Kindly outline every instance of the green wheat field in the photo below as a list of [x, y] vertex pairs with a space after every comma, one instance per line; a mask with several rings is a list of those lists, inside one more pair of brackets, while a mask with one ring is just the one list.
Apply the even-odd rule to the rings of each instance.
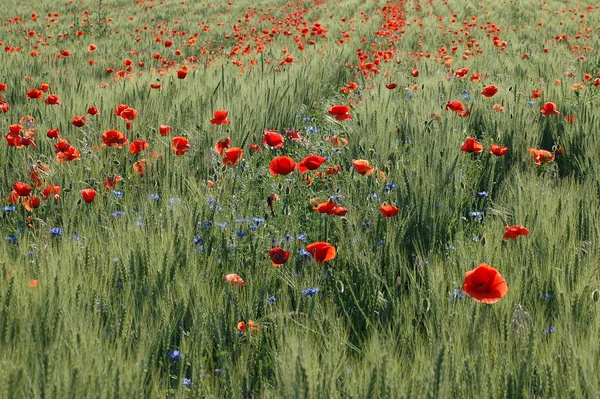
[[2, 1], [0, 8], [0, 283], [0, 398], [599, 398], [600, 392], [600, 9], [593, 1], [357, 0], [164, 0]]

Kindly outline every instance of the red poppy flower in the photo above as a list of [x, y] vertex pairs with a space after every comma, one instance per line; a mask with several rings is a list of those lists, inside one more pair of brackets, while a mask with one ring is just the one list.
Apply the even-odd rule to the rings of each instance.
[[461, 151], [469, 153], [478, 153], [483, 151], [483, 145], [480, 144], [476, 139], [469, 137], [467, 137], [467, 138], [461, 147]]
[[53, 196], [56, 201], [57, 199], [57, 201], [61, 199], [59, 195], [59, 194], [61, 190], [60, 186], [58, 186], [49, 184], [41, 191], [42, 197], [46, 202], [50, 197], [51, 196]]
[[297, 167], [293, 159], [286, 156], [280, 156], [273, 159], [270, 163], [270, 173], [275, 176], [280, 175], [286, 175], [292, 172]]
[[250, 334], [255, 336], [258, 335], [259, 331], [259, 327], [257, 323], [253, 320], [248, 320], [248, 324], [247, 324], [243, 321], [238, 322], [237, 327], [238, 331], [242, 332], [246, 332], [248, 328], [250, 332]]
[[160, 125], [159, 128], [159, 132], [162, 136], [166, 136], [170, 134], [172, 131], [172, 127], [167, 125]]
[[257, 144], [251, 144], [250, 146], [250, 150], [253, 151], [259, 152], [262, 153], [263, 151], [261, 147]]
[[399, 208], [396, 207], [392, 205], [386, 204], [382, 204], [379, 209], [383, 216], [386, 217], [391, 217], [396, 216], [399, 212]]
[[529, 233], [528, 229], [522, 226], [506, 226], [505, 229], [505, 233], [503, 237], [503, 239], [511, 239], [515, 240], [518, 236], [527, 236]]
[[265, 147], [278, 148], [282, 148], [284, 145], [284, 137], [276, 131], [270, 130], [265, 129], [263, 139], [263, 143]]
[[528, 152], [531, 153], [534, 158], [534, 162], [539, 165], [546, 163], [553, 162], [555, 159], [555, 155], [552, 153], [546, 150], [530, 148], [529, 147]]
[[347, 214], [348, 210], [347, 208], [338, 206], [334, 208], [331, 214], [338, 216], [344, 216]]
[[319, 204], [313, 207], [314, 210], [320, 213], [325, 214], [331, 215], [337, 206], [335, 202], [330, 199], [330, 200], [327, 201]]
[[7, 202], [10, 204], [14, 204], [18, 201], [19, 197], [19, 194], [14, 190], [12, 190], [7, 199]]
[[308, 156], [298, 163], [298, 169], [300, 173], [304, 173], [309, 170], [315, 170], [319, 168], [321, 164], [325, 162], [326, 158], [320, 156], [314, 155], [310, 155]]
[[78, 127], [83, 127], [86, 123], [87, 122], [85, 116], [74, 116], [73, 120], [72, 121], [72, 125]]
[[531, 91], [533, 92], [532, 93], [531, 98], [534, 99], [535, 99], [541, 96], [542, 92], [542, 90], [540, 89], [535, 89]]
[[300, 131], [298, 130], [290, 130], [286, 129], [286, 134], [287, 138], [292, 140], [295, 141], [301, 141], [302, 139], [302, 137], [300, 135]]
[[181, 69], [177, 70], [177, 77], [180, 79], [185, 79], [188, 73], [188, 71], [186, 70]]
[[334, 147], [337, 147], [341, 145], [344, 146], [348, 144], [348, 140], [344, 138], [339, 137], [334, 135], [327, 138], [326, 137], [326, 141], [331, 142]]
[[74, 160], [78, 160], [80, 156], [80, 153], [78, 149], [74, 147], [70, 146], [63, 151], [60, 151], [56, 153], [56, 158], [58, 162], [65, 162]]
[[130, 153], [134, 154], [145, 150], [149, 148], [149, 144], [144, 140], [136, 140], [132, 142], [131, 143], [129, 149]]
[[549, 115], [558, 115], [561, 113], [557, 111], [557, 108], [555, 104], [551, 102], [546, 102], [542, 107], [541, 111], [542, 115], [546, 117]]
[[391, 90], [396, 88], [397, 86], [397, 84], [395, 83], [387, 83], [386, 86], [386, 88]]
[[229, 283], [234, 286], [244, 286], [245, 284], [244, 280], [238, 275], [236, 274], [226, 274], [228, 275], [223, 274], [222, 276], [223, 280]]
[[224, 151], [230, 148], [230, 145], [231, 139], [228, 137], [225, 138], [220, 140], [215, 146], [216, 149], [219, 154], [222, 155]]
[[35, 196], [30, 196], [25, 200], [23, 201], [23, 205], [27, 211], [32, 211], [37, 208], [41, 205], [41, 201], [39, 197]]
[[348, 120], [352, 118], [353, 117], [349, 114], [350, 108], [351, 107], [344, 105], [336, 105], [332, 107], [328, 110], [329, 114], [335, 117], [336, 120]]
[[497, 156], [502, 156], [508, 151], [508, 147], [504, 146], [500, 146], [495, 144], [492, 144], [490, 148], [490, 153]]
[[488, 98], [490, 98], [494, 96], [498, 91], [498, 89], [496, 86], [492, 85], [488, 86], [486, 86], [481, 93], [484, 96]]
[[141, 159], [138, 161], [133, 163], [132, 168], [137, 175], [141, 177], [145, 177], [146, 176], [146, 172], [147, 170], [152, 168], [152, 166], [147, 159]]
[[114, 129], [104, 132], [106, 133], [102, 134], [103, 146], [107, 146], [111, 147], [122, 148], [122, 145], [126, 145], [128, 142], [126, 135]]
[[188, 150], [192, 147], [191, 146], [188, 139], [183, 137], [177, 136], [178, 137], [173, 137], [172, 142], [172, 150], [174, 151], [176, 156], [179, 156], [183, 154]]
[[32, 189], [28, 184], [23, 182], [18, 181], [14, 184], [13, 188], [15, 192], [16, 191], [19, 196], [23, 197], [27, 197], [31, 193]]
[[277, 247], [275, 247], [268, 251], [272, 262], [272, 265], [276, 267], [280, 267], [287, 262], [290, 256], [290, 252], [284, 250], [284, 249]]
[[333, 260], [336, 256], [336, 248], [330, 244], [326, 242], [317, 242], [311, 244], [306, 247], [306, 251], [308, 251], [319, 265], [327, 261]]
[[228, 114], [228, 110], [216, 110], [214, 114], [214, 118], [210, 120], [210, 123], [214, 125], [230, 124], [232, 122], [231, 121], [227, 119]]
[[479, 265], [476, 269], [466, 272], [464, 282], [462, 288], [463, 291], [477, 301], [488, 304], [492, 304], [498, 302], [508, 291], [507, 283], [497, 270], [484, 263]]
[[243, 153], [243, 149], [236, 147], [232, 148], [230, 148], [225, 151], [225, 156], [223, 159], [223, 164], [227, 166], [234, 166], [242, 159]]
[[163, 86], [159, 83], [154, 83], [156, 84], [150, 84], [150, 88], [153, 89], [161, 89], [162, 87]]
[[120, 104], [116, 106], [114, 112], [115, 116], [120, 116], [123, 111], [130, 107], [126, 104]]
[[60, 100], [58, 96], [53, 94], [51, 95], [50, 95], [45, 99], [44, 103], [48, 105], [59, 105], [60, 107]]
[[461, 102], [457, 101], [453, 101], [453, 102], [448, 101], [445, 108], [446, 110], [450, 110], [455, 112], [459, 112], [464, 110], [464, 106]]
[[0, 92], [4, 92], [8, 90], [7, 85], [3, 83], [0, 83]]
[[96, 195], [96, 191], [94, 189], [90, 188], [86, 189], [84, 189], [81, 191], [81, 195], [83, 199], [86, 203], [90, 203], [94, 201]]
[[101, 112], [94, 106], [90, 106], [87, 111], [88, 114], [91, 115], [97, 115]]
[[118, 175], [114, 174], [111, 175], [107, 175], [107, 177], [104, 183], [104, 187], [108, 190], [110, 190], [116, 187], [117, 183], [123, 179]]
[[28, 91], [26, 95], [28, 99], [41, 99], [43, 96], [43, 92], [37, 89], [31, 89], [29, 90]]
[[375, 168], [373, 168], [375, 167], [370, 165], [369, 161], [365, 160], [352, 160], [352, 162], [353, 166], [357, 173], [361, 175], [368, 175], [372, 174]]
[[132, 121], [136, 119], [138, 115], [138, 111], [133, 108], [127, 107], [126, 109], [122, 110], [119, 116], [123, 119], [128, 121]]

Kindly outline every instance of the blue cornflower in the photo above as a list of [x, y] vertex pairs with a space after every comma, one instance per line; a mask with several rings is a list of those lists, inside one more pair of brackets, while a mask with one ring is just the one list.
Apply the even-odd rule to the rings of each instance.
[[388, 191], [394, 190], [396, 187], [396, 185], [391, 183], [387, 183], [389, 184], [386, 184], [385, 190]]
[[545, 300], [548, 300], [552, 298], [552, 295], [550, 293], [546, 293], [544, 297], [545, 297]]
[[16, 207], [14, 206], [12, 206], [8, 205], [10, 206], [5, 206], [3, 209], [4, 212], [9, 213], [15, 211]]
[[13, 236], [9, 236], [7, 237], [7, 241], [8, 241], [12, 243], [17, 243], [18, 240], [17, 237]]
[[62, 236], [63, 234], [63, 230], [61, 228], [57, 227], [54, 227], [50, 229], [50, 233], [54, 236]]
[[378, 241], [377, 246], [384, 246], [385, 244], [385, 239], [380, 239], [382, 240]]
[[143, 221], [139, 220], [138, 219], [135, 223], [136, 226], [139, 227], [144, 227], [145, 225], [145, 223]]
[[273, 303], [277, 300], [275, 296], [271, 296], [267, 298], [267, 302], [269, 303]]
[[247, 219], [236, 219], [235, 222], [239, 224], [246, 223], [247, 223], [251, 220]]
[[458, 299], [462, 299], [466, 296], [465, 292], [461, 291], [460, 292], [458, 288], [455, 288], [452, 292], [448, 292], [449, 296], [450, 296], [449, 301], [452, 302], [453, 302]]
[[192, 239], [195, 244], [199, 244], [203, 243], [203, 238], [201, 237], [197, 237]]
[[536, 104], [536, 102], [532, 100], [530, 101], [528, 101], [527, 104], [531, 106], [532, 105]]
[[217, 222], [217, 224], [216, 222], [217, 226], [222, 227], [227, 227], [228, 223], [226, 222]]
[[311, 120], [311, 118], [310, 117], [306, 117], [302, 119], [304, 120], [303, 121], [307, 122]]
[[482, 220], [485, 215], [485, 214], [482, 210], [481, 212], [477, 211], [474, 211], [469, 213], [469, 216], [475, 219], [476, 220]]
[[380, 198], [378, 196], [377, 193], [373, 193], [370, 195], [370, 199], [376, 201]]
[[152, 200], [156, 201], [160, 200], [160, 196], [157, 194], [150, 194], [149, 196]]
[[312, 256], [310, 252], [303, 248], [304, 249], [300, 249], [299, 253], [300, 257], [312, 258]]
[[265, 219], [261, 218], [254, 217], [253, 219], [252, 217], [252, 221], [256, 223], [257, 224], [264, 223], [265, 221]]
[[184, 387], [189, 388], [190, 388], [192, 384], [192, 380], [188, 378], [183, 378], [182, 383]]
[[28, 256], [32, 257], [35, 256], [35, 251], [31, 250], [28, 252]]
[[236, 233], [239, 238], [242, 238], [248, 233], [243, 231], [239, 231]]
[[126, 212], [122, 211], [116, 211], [112, 213], [113, 218], [115, 218], [120, 217], [126, 215]]
[[307, 238], [306, 239], [306, 235], [302, 234], [301, 234], [297, 236], [297, 240], [303, 242], [305, 242]]
[[257, 230], [258, 226], [253, 224], [251, 225], [249, 225], [250, 230], [254, 231]]
[[485, 191], [481, 191], [483, 192], [479, 192], [478, 191], [477, 196], [481, 198], [486, 198], [488, 197], [488, 193]]
[[124, 194], [122, 191], [117, 191], [113, 190], [112, 192], [115, 197], [118, 198], [122, 198]]
[[170, 350], [167, 355], [171, 360], [176, 361], [180, 359], [181, 357], [180, 351], [178, 350]]
[[554, 332], [555, 328], [556, 327], [552, 325], [547, 328], [543, 330], [546, 334], [550, 334]]
[[312, 296], [318, 293], [319, 292], [319, 288], [315, 287], [311, 287], [313, 288], [310, 288], [302, 290], [302, 294], [306, 296]]
[[[208, 220], [204, 223], [205, 230], [209, 230], [210, 229], [212, 225], [212, 221]], [[202, 222], [199, 222], [200, 227], [202, 224]]]
[[449, 245], [444, 249], [447, 251], [452, 251], [456, 250], [456, 247], [452, 246], [453, 245]]

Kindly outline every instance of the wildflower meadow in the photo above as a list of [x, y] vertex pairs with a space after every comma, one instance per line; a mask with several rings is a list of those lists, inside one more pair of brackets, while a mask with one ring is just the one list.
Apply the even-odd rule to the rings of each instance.
[[0, 397], [5, 398], [596, 398], [600, 397], [600, 9], [595, 1], [387, 0], [164, 0], [2, 1], [0, 5], [0, 244]]

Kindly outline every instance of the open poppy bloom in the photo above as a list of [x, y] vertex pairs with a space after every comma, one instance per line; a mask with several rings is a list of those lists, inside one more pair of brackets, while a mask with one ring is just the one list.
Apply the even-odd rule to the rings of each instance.
[[336, 256], [336, 248], [330, 244], [326, 242], [317, 242], [311, 244], [306, 247], [306, 251], [308, 251], [319, 265], [327, 261], [333, 260]]
[[[396, 88], [397, 86], [397, 84], [395, 83], [387, 83], [386, 86], [387, 89], [391, 90]], [[418, 77], [418, 73], [417, 71], [417, 75]]]
[[228, 114], [228, 110], [216, 110], [214, 114], [214, 118], [210, 120], [210, 123], [214, 125], [230, 124], [232, 122], [231, 121], [227, 119]]
[[128, 141], [127, 137], [122, 133], [116, 130], [110, 130], [103, 133], [102, 138], [103, 142], [103, 146], [122, 148], [122, 145], [127, 145]]
[[321, 164], [325, 162], [326, 158], [320, 156], [314, 155], [309, 155], [301, 161], [300, 161], [298, 165], [298, 169], [300, 173], [304, 173], [309, 170], [315, 170], [319, 168]]
[[557, 111], [557, 108], [555, 104], [551, 102], [546, 102], [542, 107], [540, 112], [541, 112], [544, 117], [546, 117], [549, 115], [558, 115], [561, 113]]
[[129, 107], [126, 108], [120, 112], [119, 116], [123, 119], [127, 121], [132, 121], [137, 118], [138, 114], [138, 111], [133, 108]]
[[375, 167], [370, 165], [369, 161], [365, 160], [352, 160], [352, 162], [353, 166], [357, 173], [361, 175], [369, 175], [373, 173], [375, 168], [373, 168]]
[[120, 116], [121, 114], [125, 109], [129, 108], [129, 105], [125, 104], [120, 104], [115, 107], [114, 112], [115, 116]]
[[244, 280], [238, 275], [236, 274], [226, 274], [228, 275], [223, 274], [222, 276], [223, 280], [229, 283], [234, 286], [244, 286], [245, 284]]
[[174, 151], [176, 156], [179, 156], [183, 154], [192, 147], [189, 143], [189, 140], [183, 137], [176, 136], [178, 137], [173, 137], [172, 142], [172, 150]]
[[535, 89], [531, 91], [533, 92], [532, 93], [531, 98], [534, 99], [535, 99], [541, 96], [542, 92], [542, 90], [540, 89]]
[[172, 127], [167, 125], [160, 125], [159, 128], [159, 132], [162, 136], [166, 136], [170, 134], [172, 131]]
[[59, 194], [61, 190], [60, 186], [49, 184], [41, 191], [42, 197], [46, 202], [52, 195], [56, 201], [60, 200], [61, 198]]
[[469, 137], [467, 137], [460, 150], [463, 152], [472, 153], [478, 153], [483, 151], [483, 145], [480, 144], [476, 139]]
[[185, 79], [188, 73], [188, 71], [186, 70], [180, 69], [176, 71], [177, 73], [177, 77], [180, 79]]
[[546, 150], [540, 149], [529, 148], [528, 151], [534, 157], [534, 161], [537, 165], [541, 165], [545, 163], [553, 162], [555, 160], [555, 156], [553, 153]]
[[13, 186], [14, 191], [21, 197], [27, 197], [31, 193], [32, 189], [29, 185], [29, 184], [23, 182], [17, 181]]
[[498, 302], [508, 291], [507, 283], [497, 270], [482, 262], [476, 269], [466, 272], [464, 282], [462, 288], [463, 291], [477, 301], [488, 304], [492, 304]]
[[292, 140], [295, 141], [301, 141], [302, 139], [301, 135], [299, 130], [292, 130], [286, 129], [286, 134], [287, 138]]
[[133, 163], [132, 168], [137, 175], [141, 177], [145, 177], [146, 176], [146, 172], [147, 170], [152, 168], [152, 164], [149, 163], [148, 159], [140, 159], [140, 160]]
[[284, 137], [276, 131], [270, 130], [265, 129], [265, 130], [263, 138], [263, 143], [265, 147], [278, 148], [282, 148], [284, 145]]
[[526, 236], [529, 234], [529, 230], [522, 226], [506, 226], [505, 229], [505, 233], [503, 237], [503, 239], [510, 239], [514, 240], [519, 236]]
[[100, 112], [97, 107], [93, 106], [90, 106], [87, 111], [88, 114], [93, 116], [94, 115], [98, 115]]
[[396, 216], [399, 212], [399, 208], [396, 207], [392, 205], [386, 204], [382, 204], [379, 209], [383, 216], [386, 217], [391, 217]]
[[235, 166], [242, 158], [244, 150], [243, 149], [238, 147], [233, 147], [235, 148], [230, 148], [225, 151], [225, 156], [222, 161], [224, 165], [229, 166]]
[[149, 148], [149, 144], [144, 140], [136, 140], [130, 143], [129, 150], [131, 154], [135, 154], [145, 150]]
[[56, 158], [58, 162], [64, 162], [76, 160], [79, 160], [80, 156], [80, 153], [78, 149], [72, 146], [68, 145], [68, 146], [64, 151], [60, 151], [56, 152]]
[[457, 101], [453, 101], [453, 102], [448, 101], [445, 108], [446, 110], [450, 110], [456, 112], [464, 111], [464, 106], [461, 102]]
[[238, 322], [237, 327], [238, 331], [245, 333], [248, 329], [250, 333], [250, 334], [254, 336], [258, 335], [259, 331], [259, 327], [257, 323], [253, 320], [248, 320], [247, 324], [243, 321]]
[[273, 159], [270, 163], [270, 173], [275, 176], [280, 175], [286, 175], [294, 171], [296, 165], [293, 159], [289, 157], [285, 156], [280, 156]]
[[484, 96], [488, 98], [490, 98], [494, 96], [498, 91], [498, 89], [496, 86], [492, 85], [488, 86], [486, 86], [481, 93]]
[[492, 144], [490, 148], [490, 153], [497, 156], [503, 156], [508, 151], [508, 147], [504, 146], [500, 146], [495, 144]]
[[82, 127], [86, 124], [86, 120], [85, 116], [74, 116], [73, 120], [72, 121], [72, 125], [78, 127]]
[[28, 91], [26, 95], [28, 99], [41, 99], [43, 96], [43, 92], [37, 89], [31, 89], [29, 90]]
[[25, 200], [23, 201], [23, 205], [27, 211], [32, 211], [37, 208], [41, 205], [41, 201], [39, 197], [35, 196], [32, 195]]
[[48, 105], [59, 105], [60, 107], [60, 100], [58, 96], [53, 94], [51, 95], [50, 95], [45, 99], [44, 103]]
[[314, 210], [320, 213], [329, 215], [333, 214], [335, 209], [337, 208], [337, 204], [333, 201], [331, 199], [327, 201], [319, 204], [313, 207]]
[[230, 148], [230, 145], [231, 139], [228, 137], [225, 138], [220, 140], [215, 146], [216, 149], [219, 154], [222, 155], [224, 151]]
[[287, 262], [290, 256], [290, 252], [284, 250], [284, 249], [277, 247], [275, 247], [268, 251], [272, 262], [272, 265], [276, 267], [280, 267]]
[[336, 105], [332, 107], [328, 110], [329, 114], [335, 117], [336, 120], [348, 120], [352, 118], [353, 117], [349, 114], [350, 108], [351, 107], [344, 105]]
[[90, 203], [93, 202], [96, 195], [96, 191], [94, 189], [90, 188], [89, 188], [81, 191], [81, 195], [83, 199], [86, 203]]

